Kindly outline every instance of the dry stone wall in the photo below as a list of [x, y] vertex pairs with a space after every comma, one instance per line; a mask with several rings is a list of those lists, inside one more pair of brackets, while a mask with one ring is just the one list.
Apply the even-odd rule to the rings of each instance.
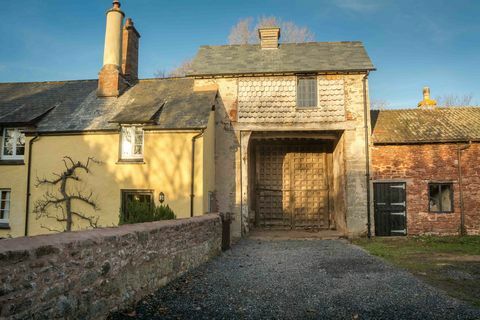
[[130, 225], [120, 227], [33, 237], [0, 240], [0, 318], [17, 319], [95, 319], [104, 318], [108, 312], [126, 308], [142, 298], [178, 276], [210, 259], [221, 251], [221, 243], [222, 229], [220, 217], [214, 213], [195, 218]]

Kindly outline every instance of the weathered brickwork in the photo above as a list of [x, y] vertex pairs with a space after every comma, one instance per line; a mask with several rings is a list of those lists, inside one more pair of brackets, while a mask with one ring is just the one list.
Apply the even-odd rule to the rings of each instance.
[[317, 103], [318, 107], [300, 109], [296, 107], [296, 76], [282, 77], [248, 77], [239, 79], [238, 88], [238, 122], [264, 122], [281, 123], [287, 126], [289, 122], [338, 122], [345, 121], [344, 92], [344, 79], [326, 79], [321, 76], [317, 77], [317, 86], [318, 90], [317, 99]]
[[[457, 149], [459, 145], [450, 143], [440, 143], [438, 144], [385, 145], [377, 145], [372, 148], [373, 179], [377, 181], [406, 181], [407, 205], [407, 231], [409, 235], [432, 234], [458, 234], [460, 230], [460, 197]], [[478, 167], [480, 160], [480, 144], [474, 142], [468, 149], [461, 151], [461, 161], [464, 209], [465, 217], [465, 227], [468, 234], [480, 234], [480, 171]], [[429, 213], [428, 182], [452, 182], [454, 194], [454, 213]]]
[[57, 318], [94, 319], [104, 318], [110, 310], [116, 310], [127, 307], [171, 280], [217, 255], [221, 249], [221, 220], [217, 214], [210, 214], [200, 217], [186, 219], [130, 225], [121, 227], [34, 237], [0, 240], [0, 318], [19, 319], [53, 319]]

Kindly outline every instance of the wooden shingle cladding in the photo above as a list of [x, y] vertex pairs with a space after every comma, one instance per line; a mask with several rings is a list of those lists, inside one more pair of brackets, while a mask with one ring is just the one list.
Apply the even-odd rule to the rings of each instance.
[[345, 121], [345, 105], [344, 79], [326, 79], [322, 76], [315, 76], [317, 87], [317, 104], [311, 108], [303, 108], [297, 104], [297, 76], [277, 76], [275, 77], [243, 77], [238, 79], [238, 122], [253, 123], [271, 123], [340, 122]]

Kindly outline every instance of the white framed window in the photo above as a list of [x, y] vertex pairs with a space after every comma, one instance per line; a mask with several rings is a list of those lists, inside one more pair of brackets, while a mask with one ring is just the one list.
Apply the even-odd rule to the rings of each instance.
[[8, 223], [10, 212], [10, 199], [11, 191], [8, 189], [0, 189], [0, 223]]
[[143, 153], [144, 135], [143, 128], [139, 126], [122, 126], [121, 131], [121, 159], [143, 159]]
[[2, 148], [1, 159], [8, 160], [24, 160], [25, 144], [25, 134], [20, 131], [23, 129], [15, 128], [4, 128], [3, 132], [2, 141]]

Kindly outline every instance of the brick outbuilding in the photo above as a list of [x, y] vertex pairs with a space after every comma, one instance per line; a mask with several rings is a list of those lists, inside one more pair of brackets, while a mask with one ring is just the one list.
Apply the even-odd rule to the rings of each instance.
[[372, 171], [374, 203], [374, 214], [376, 235], [460, 234], [480, 234], [480, 108], [476, 107], [426, 108], [421, 105], [419, 109], [372, 111]]

